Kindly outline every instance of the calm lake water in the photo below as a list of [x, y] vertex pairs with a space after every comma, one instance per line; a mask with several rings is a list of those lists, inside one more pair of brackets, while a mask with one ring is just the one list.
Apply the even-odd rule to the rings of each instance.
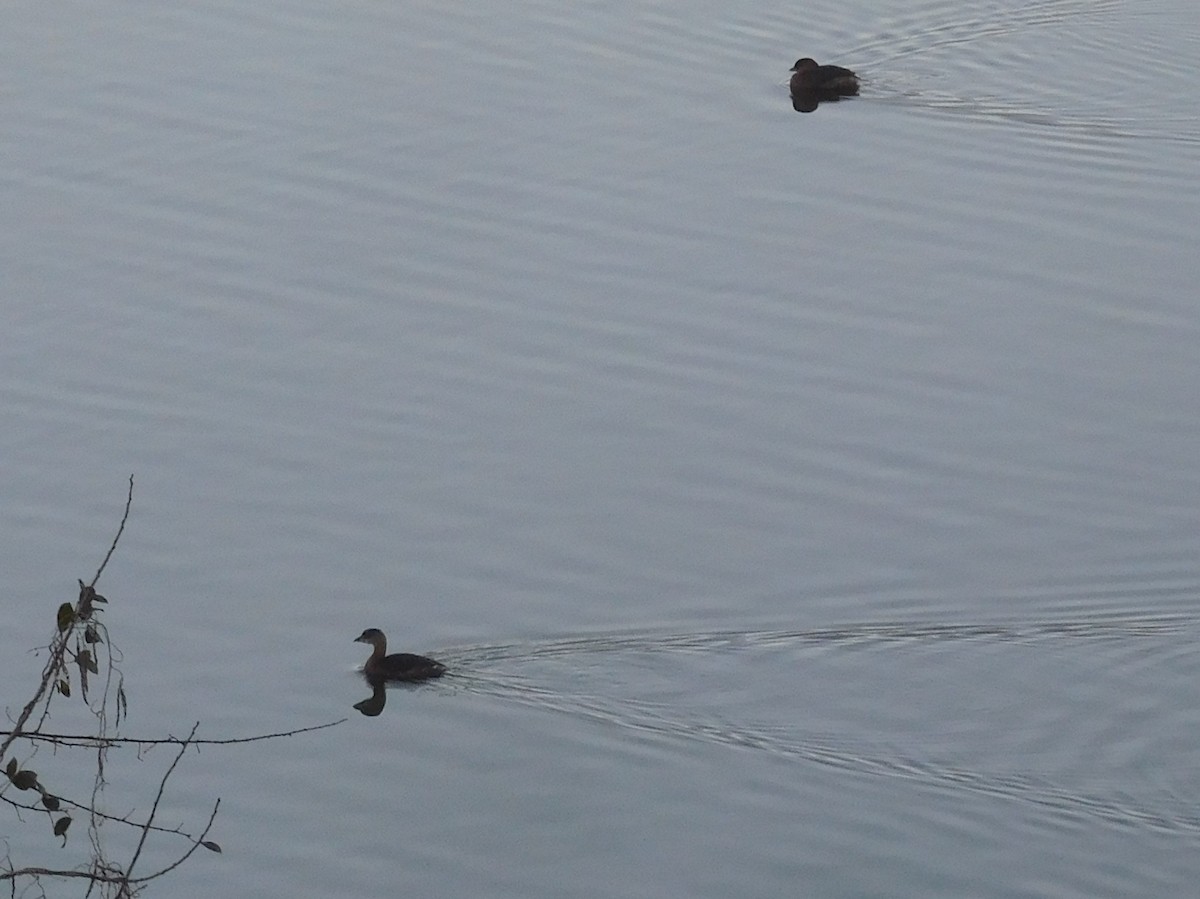
[[[602, 897], [1159, 897], [1193, 895], [1200, 872], [1200, 554], [1200, 253], [1200, 19], [1191, 0], [969, 0], [566, 4], [200, 2], [170, 5], [67, 2], [10, 6], [0, 38], [2, 303], [0, 529], [7, 594], [1, 665], [10, 715], [28, 698], [58, 606], [104, 557], [135, 473], [133, 517], [101, 585], [127, 685], [130, 736], [234, 737], [349, 719], [317, 734], [190, 754], [174, 776], [163, 819], [198, 831], [218, 795], [220, 856], [201, 852], [148, 895]], [[380, 715], [363, 716], [358, 633], [369, 625], [453, 668], [441, 683], [387, 691]], [[806, 55], [859, 70], [862, 96], [799, 115], [787, 95], [788, 68]], [[113, 750], [109, 801], [116, 812], [148, 807], [168, 754]], [[64, 864], [68, 850], [4, 812], [0, 832], [19, 861]], [[57, 727], [85, 726], [63, 702]], [[41, 769], [69, 764], [43, 750]]]

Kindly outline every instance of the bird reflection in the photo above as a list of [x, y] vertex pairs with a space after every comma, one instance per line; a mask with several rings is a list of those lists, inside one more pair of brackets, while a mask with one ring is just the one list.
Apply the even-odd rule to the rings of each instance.
[[386, 691], [385, 680], [368, 678], [373, 691], [371, 696], [354, 704], [353, 708], [361, 712], [364, 716], [373, 717], [380, 715], [386, 704]]
[[409, 690], [420, 689], [423, 684], [419, 681], [407, 680], [403, 679], [399, 680], [371, 675], [364, 673], [363, 678], [372, 690], [372, 695], [354, 704], [353, 708], [368, 717], [374, 717], [382, 714], [387, 702], [387, 694], [390, 689]]
[[791, 95], [794, 110], [801, 113], [807, 113], [815, 111], [821, 103], [821, 97], [817, 92], [808, 90], [798, 91], [792, 90]]

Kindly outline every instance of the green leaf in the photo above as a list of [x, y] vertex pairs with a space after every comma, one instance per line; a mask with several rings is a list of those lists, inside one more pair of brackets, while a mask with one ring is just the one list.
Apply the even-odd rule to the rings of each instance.
[[36, 772], [28, 769], [17, 771], [11, 778], [12, 782], [17, 789], [23, 791], [37, 788], [38, 785]]
[[9, 777], [11, 779], [18, 769], [18, 763], [15, 757], [10, 759], [6, 767], [6, 773]]
[[220, 854], [222, 851], [221, 847], [215, 842], [206, 840], [201, 842], [201, 845], [213, 852]]
[[103, 642], [94, 625], [88, 624], [87, 629], [86, 627], [84, 638], [87, 643], [92, 644]]
[[42, 795], [42, 803], [45, 808], [51, 811], [57, 811], [60, 807], [60, 800], [56, 797], [48, 793]]
[[63, 679], [58, 682], [57, 688], [61, 694], [67, 697], [71, 696], [71, 691], [69, 681]]
[[65, 834], [71, 823], [72, 819], [68, 816], [65, 815], [56, 821], [54, 827], [54, 834], [57, 836], [64, 837], [64, 846], [65, 844]]
[[71, 603], [62, 603], [57, 612], [57, 625], [60, 632], [66, 631], [75, 620], [75, 610]]

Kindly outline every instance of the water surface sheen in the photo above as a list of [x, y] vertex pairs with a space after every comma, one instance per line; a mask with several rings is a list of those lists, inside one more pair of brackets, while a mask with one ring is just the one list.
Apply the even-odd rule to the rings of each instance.
[[[133, 518], [102, 584], [130, 695], [129, 734], [233, 736], [351, 717], [318, 734], [188, 756], [165, 813], [192, 826], [223, 796], [215, 836], [226, 852], [194, 858], [156, 886], [161, 894], [567, 897], [827, 897], [1153, 897], [1189, 895], [1200, 872], [1196, 535], [1200, 521], [1200, 323], [1195, 221], [1200, 220], [1200, 76], [1194, 8], [1181, 0], [820, 3], [401, 4], [227, 3], [149, 7], [102, 3], [17, 4], [0, 35], [3, 332], [0, 515], [12, 616], [0, 662], [8, 685], [33, 680], [53, 610], [100, 561], [120, 514], [128, 472], [137, 476]], [[354, 635], [383, 627], [395, 649], [432, 653], [453, 668], [439, 683], [387, 691], [367, 718]], [[849, 66], [863, 77], [862, 96], [797, 114], [788, 95], [787, 70], [800, 55]], [[114, 788], [138, 785], [137, 759], [112, 759]], [[11, 821], [0, 828], [16, 857], [29, 837]]]

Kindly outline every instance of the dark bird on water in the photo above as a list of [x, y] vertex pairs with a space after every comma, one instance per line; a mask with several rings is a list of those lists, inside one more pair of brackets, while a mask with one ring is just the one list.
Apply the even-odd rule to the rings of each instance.
[[822, 99], [835, 99], [842, 96], [852, 96], [857, 94], [859, 89], [859, 79], [854, 72], [844, 67], [833, 65], [821, 65], [811, 58], [800, 58], [791, 69], [793, 74], [789, 83], [792, 94], [812, 94]]
[[370, 644], [373, 648], [372, 653], [363, 666], [363, 672], [369, 680], [417, 681], [440, 677], [448, 670], [443, 664], [425, 656], [407, 653], [386, 654], [387, 645], [385, 633], [376, 628], [369, 628], [353, 641]]

